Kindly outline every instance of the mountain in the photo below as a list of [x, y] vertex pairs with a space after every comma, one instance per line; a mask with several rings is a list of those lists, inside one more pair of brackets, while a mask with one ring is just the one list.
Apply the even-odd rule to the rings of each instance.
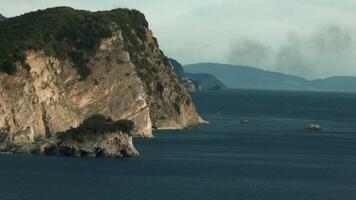
[[313, 80], [308, 83], [309, 88], [322, 91], [331, 91], [350, 92], [356, 92], [356, 77], [346, 76], [333, 76], [335, 77], [330, 77], [325, 79], [321, 79]]
[[307, 82], [307, 80], [296, 76], [292, 76], [280, 73], [266, 71], [251, 67], [240, 66], [236, 66], [224, 64], [208, 63], [200, 63], [196, 64], [183, 66], [185, 71], [189, 73], [207, 73], [211, 74], [215, 76], [220, 80], [229, 88], [256, 89], [268, 89], [291, 90], [297, 90], [304, 89]]
[[192, 83], [197, 86], [194, 87], [196, 88], [200, 88], [197, 90], [218, 90], [225, 89], [226, 87], [221, 81], [217, 79], [214, 75], [206, 73], [185, 73], [185, 72], [182, 65], [177, 61], [171, 58], [170, 57], [169, 61], [172, 65], [176, 73], [180, 78], [183, 82], [186, 87], [191, 89], [192, 87], [190, 83]]
[[0, 15], [0, 21], [1, 21], [8, 19], [1, 14]]
[[182, 65], [176, 60], [172, 58], [169, 58], [169, 61], [173, 68], [175, 72], [178, 76], [179, 77], [184, 77], [185, 73]]
[[229, 88], [244, 89], [256, 89], [279, 90], [295, 90], [318, 91], [327, 91], [350, 92], [356, 92], [356, 77], [332, 77], [325, 79], [321, 79], [309, 81], [301, 77], [284, 74], [282, 73], [267, 71], [252, 67], [234, 65], [210, 63], [199, 63], [197, 64], [187, 65], [183, 66], [185, 71], [191, 73], [207, 73], [215, 75], [220, 80]]
[[135, 10], [123, 9], [95, 12], [77, 10], [67, 7], [58, 7], [29, 13], [6, 20], [0, 27], [0, 151], [10, 153], [16, 152], [84, 156], [102, 156], [117, 157], [138, 155], [132, 143], [132, 137], [152, 137], [152, 129], [178, 129], [194, 126], [203, 122], [197, 113], [192, 98], [176, 76], [169, 63], [168, 59], [158, 47], [157, 39], [153, 35], [143, 14]]
[[206, 73], [185, 73], [185, 76], [192, 80], [197, 82], [200, 83], [201, 87], [201, 90], [219, 90], [226, 89], [226, 86], [221, 81], [217, 79], [214, 75]]
[[196, 92], [201, 90], [201, 86], [200, 82], [193, 80], [186, 76], [186, 75], [181, 64], [176, 60], [171, 58], [169, 58], [169, 61], [173, 69], [177, 75], [184, 87], [190, 92]]

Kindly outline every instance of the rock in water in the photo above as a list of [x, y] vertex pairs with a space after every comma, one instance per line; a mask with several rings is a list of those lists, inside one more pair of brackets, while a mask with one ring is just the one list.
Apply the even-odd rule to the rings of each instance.
[[[58, 141], [58, 134], [74, 127], [78, 127], [83, 121], [98, 113], [115, 121], [122, 119], [134, 121], [135, 127], [130, 136], [125, 136], [120, 132], [114, 133], [110, 132], [91, 141], [87, 141], [90, 147], [87, 153], [91, 155], [94, 147], [107, 146], [102, 152], [108, 156], [115, 156], [137, 155], [136, 151], [132, 145], [131, 136], [152, 137], [152, 128], [163, 129], [179, 129], [197, 125], [203, 122], [197, 113], [192, 98], [180, 83], [150, 30], [143, 14], [135, 10], [117, 9], [110, 11], [92, 12], [75, 10], [67, 7], [60, 7], [33, 12], [17, 17], [7, 19], [5, 23], [0, 26], [0, 41], [1, 45], [0, 58], [0, 139], [2, 151], [23, 152], [33, 151], [34, 146], [41, 144], [40, 152], [45, 153], [49, 148], [58, 150], [57, 145], [64, 148], [83, 149], [79, 144], [66, 141]], [[114, 150], [116, 146], [120, 146], [119, 150], [126, 149], [121, 154]]]

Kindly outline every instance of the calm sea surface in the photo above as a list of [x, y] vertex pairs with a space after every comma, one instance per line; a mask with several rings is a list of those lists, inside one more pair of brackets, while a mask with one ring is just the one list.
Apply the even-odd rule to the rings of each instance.
[[[47, 157], [14, 155], [8, 156], [0, 155], [0, 200], [125, 200], [143, 199], [162, 200], [178, 199], [183, 200], [193, 199], [216, 200], [224, 199], [243, 200], [356, 200], [356, 94], [332, 93], [289, 92], [232, 90], [217, 92], [197, 93], [193, 95], [201, 115], [212, 124], [190, 130], [157, 132], [154, 140], [136, 139], [135, 145], [141, 153], [140, 158], [118, 159], [83, 159], [63, 157]], [[324, 128], [319, 132], [308, 132], [303, 129], [313, 122], [318, 123]], [[248, 118], [250, 124], [241, 126], [240, 121]]]

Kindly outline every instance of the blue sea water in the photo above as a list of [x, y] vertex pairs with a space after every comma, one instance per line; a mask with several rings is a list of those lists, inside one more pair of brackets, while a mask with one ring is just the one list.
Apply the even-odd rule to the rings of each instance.
[[[240, 90], [193, 93], [194, 100], [201, 115], [212, 124], [188, 130], [178, 131], [158, 131], [154, 139], [135, 139], [134, 143], [141, 153], [140, 158], [116, 159], [95, 159], [83, 158], [26, 156], [20, 155], [0, 156], [0, 200], [99, 200], [133, 200], [137, 199], [174, 200], [202, 199], [207, 200], [229, 199], [236, 200], [356, 200], [356, 94], [338, 93], [263, 91]], [[320, 123], [323, 129], [319, 132], [312, 132], [303, 130], [311, 123]], [[251, 124], [241, 125], [240, 121], [248, 118]]]

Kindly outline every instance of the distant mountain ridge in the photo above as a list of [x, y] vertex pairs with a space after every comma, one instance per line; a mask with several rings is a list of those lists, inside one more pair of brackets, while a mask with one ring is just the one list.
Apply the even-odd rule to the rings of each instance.
[[320, 91], [327, 91], [350, 92], [356, 92], [356, 77], [338, 76], [328, 78], [309, 81], [304, 78], [292, 75], [284, 74], [283, 73], [267, 71], [252, 67], [235, 65], [212, 63], [200, 63], [196, 64], [193, 64], [182, 66], [187, 73], [208, 73], [215, 76], [225, 84], [227, 88], [240, 89], [255, 89], [278, 90], [297, 90]]
[[319, 90], [336, 91], [355, 92], [356, 92], [356, 77], [348, 76], [334, 76], [332, 77], [331, 77], [323, 79], [318, 79], [310, 81], [309, 82], [309, 87], [311, 88], [315, 88]]

